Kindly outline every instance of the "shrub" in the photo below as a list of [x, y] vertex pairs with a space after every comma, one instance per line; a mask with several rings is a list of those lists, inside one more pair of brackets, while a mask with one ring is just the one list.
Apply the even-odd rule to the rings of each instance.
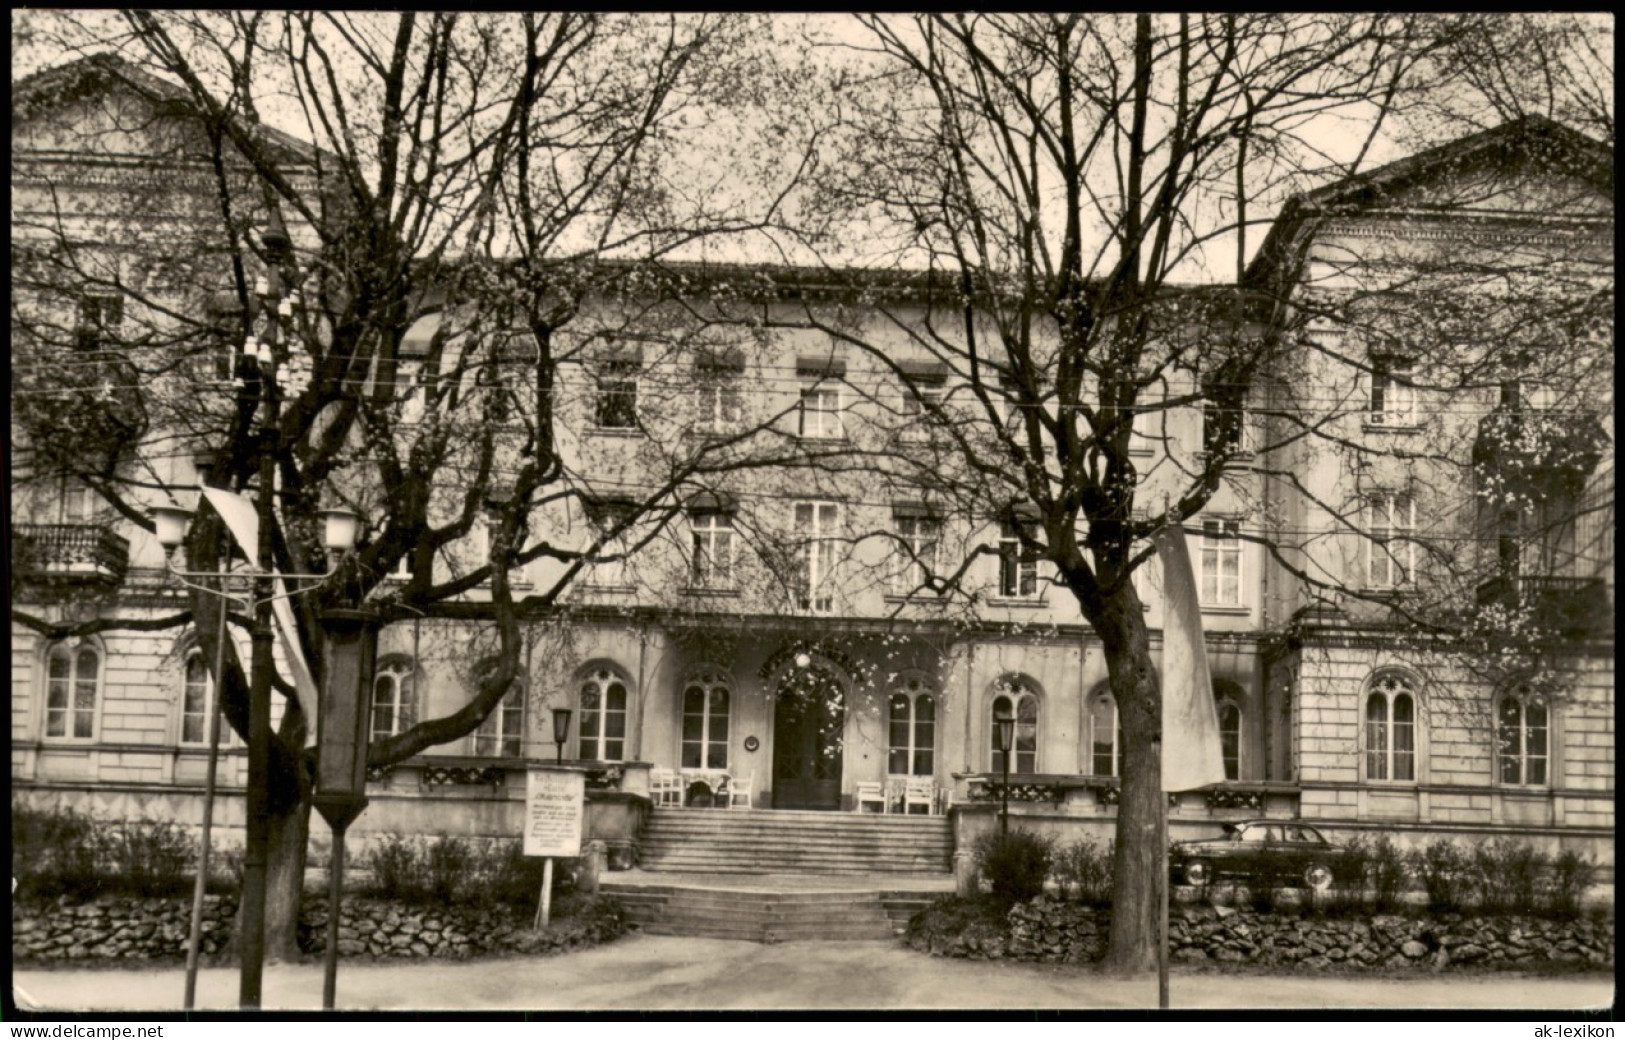
[[1533, 913], [1536, 909], [1537, 890], [1546, 866], [1545, 857], [1529, 843], [1503, 838], [1497, 838], [1477, 844], [1472, 851], [1468, 882], [1475, 892], [1478, 909], [1488, 913]]
[[61, 896], [84, 900], [99, 895], [173, 895], [190, 890], [197, 846], [191, 834], [179, 824], [160, 821], [101, 821], [73, 809], [41, 810], [12, 805], [13, 875], [18, 881], [18, 895], [24, 898], [53, 898]]
[[1414, 872], [1426, 892], [1429, 908], [1436, 912], [1454, 912], [1463, 907], [1469, 872], [1467, 858], [1453, 841], [1443, 838], [1432, 841], [1420, 850], [1412, 852], [1410, 860]]
[[103, 874], [100, 868], [100, 836], [97, 820], [73, 810], [39, 810], [14, 804], [12, 808], [13, 876], [18, 882], [17, 895], [22, 898], [92, 897], [102, 889]]
[[1594, 880], [1598, 866], [1589, 858], [1569, 848], [1561, 852], [1552, 860], [1550, 872], [1550, 885], [1548, 891], [1549, 907], [1552, 912], [1563, 917], [1579, 917], [1583, 896]]
[[976, 858], [983, 875], [989, 879], [993, 894], [1004, 901], [1012, 903], [1029, 900], [1041, 894], [1053, 857], [1054, 842], [1051, 837], [1019, 829], [1011, 829], [1007, 835], [994, 830], [977, 838], [975, 849]]
[[469, 887], [471, 857], [467, 843], [457, 837], [439, 836], [427, 846], [423, 872], [423, 886], [434, 901], [448, 904], [465, 900], [470, 894]]
[[418, 860], [415, 843], [398, 835], [388, 835], [367, 850], [360, 859], [372, 877], [362, 891], [382, 899], [408, 901], [415, 901], [420, 898]]
[[1088, 904], [1101, 906], [1109, 904], [1113, 879], [1113, 863], [1114, 845], [1110, 840], [1101, 845], [1089, 836], [1055, 849], [1052, 874], [1063, 891]]
[[1410, 887], [1411, 881], [1408, 857], [1388, 835], [1381, 835], [1370, 845], [1366, 865], [1366, 876], [1370, 889], [1373, 908], [1379, 913], [1390, 913], [1399, 908], [1403, 893]]

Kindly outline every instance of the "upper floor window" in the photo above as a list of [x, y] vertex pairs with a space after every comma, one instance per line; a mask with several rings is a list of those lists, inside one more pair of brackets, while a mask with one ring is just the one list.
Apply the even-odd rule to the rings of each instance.
[[730, 691], [727, 679], [711, 673], [691, 680], [684, 687], [682, 729], [682, 767], [693, 769], [727, 769], [728, 763], [730, 712]]
[[800, 549], [797, 555], [796, 596], [798, 608], [816, 613], [828, 613], [834, 609], [834, 579], [838, 508], [835, 504], [822, 502], [799, 502], [794, 505], [794, 526]]
[[692, 515], [690, 521], [692, 544], [690, 574], [691, 585], [699, 588], [724, 589], [733, 587], [734, 532], [733, 516], [720, 512], [700, 512]]
[[901, 682], [889, 699], [888, 718], [888, 773], [894, 775], [934, 776], [935, 698], [924, 681], [916, 677], [909, 677]]
[[1501, 697], [1497, 710], [1497, 754], [1500, 783], [1510, 785], [1546, 785], [1549, 781], [1549, 714], [1544, 702], [1524, 687]]
[[725, 350], [702, 350], [695, 364], [695, 425], [698, 432], [717, 434], [732, 432], [738, 427], [743, 414], [741, 384], [745, 366], [742, 352], [732, 348]]
[[100, 654], [93, 646], [83, 645], [76, 648], [58, 642], [49, 649], [46, 656], [45, 719], [44, 735], [47, 739], [90, 740], [95, 737], [100, 678]]
[[1402, 675], [1390, 672], [1381, 674], [1372, 685], [1366, 701], [1365, 728], [1365, 751], [1366, 779], [1376, 781], [1416, 781], [1416, 698], [1408, 680]]
[[1408, 493], [1382, 492], [1368, 498], [1370, 536], [1367, 542], [1367, 583], [1370, 588], [1399, 588], [1412, 584], [1415, 560], [1415, 519], [1414, 500]]
[[398, 735], [412, 726], [415, 720], [413, 669], [411, 662], [400, 658], [389, 658], [380, 663], [376, 671], [373, 690], [371, 736], [374, 741]]
[[636, 429], [638, 425], [637, 404], [639, 363], [627, 360], [601, 362], [596, 377], [593, 418], [595, 426], [605, 429]]
[[1202, 411], [1202, 443], [1204, 453], [1221, 455], [1244, 450], [1244, 431], [1246, 420], [1245, 410], [1240, 409], [1224, 408], [1212, 402], [1205, 402]]
[[1009, 598], [1034, 598], [1038, 595], [1037, 572], [1038, 550], [1024, 546], [1022, 536], [1024, 532], [1030, 539], [1036, 535], [1036, 525], [1030, 521], [1002, 520], [999, 547], [999, 596]]
[[76, 345], [80, 350], [95, 350], [100, 348], [107, 337], [123, 323], [124, 311], [124, 302], [121, 294], [83, 294], [78, 301], [78, 326], [75, 331]]
[[1034, 774], [1037, 770], [1036, 756], [1039, 714], [1038, 695], [1022, 678], [1001, 680], [991, 704], [989, 719], [990, 759], [989, 766], [992, 771], [1001, 772], [1005, 769], [1004, 755], [999, 746], [998, 717], [1013, 715], [1016, 720], [1011, 748], [1010, 772]]
[[1376, 354], [1372, 359], [1369, 408], [1369, 420], [1373, 425], [1400, 426], [1414, 425], [1416, 421], [1416, 393], [1412, 380], [1412, 365], [1407, 359]]
[[941, 532], [941, 522], [937, 518], [910, 510], [902, 510], [895, 513], [897, 569], [893, 577], [893, 592], [898, 595], [908, 595], [927, 588], [930, 577], [936, 568]]
[[627, 718], [628, 690], [625, 680], [607, 668], [599, 668], [585, 675], [579, 686], [578, 758], [586, 760], [621, 761], [624, 757]]
[[630, 522], [636, 509], [634, 503], [609, 500], [597, 500], [586, 503], [586, 510], [594, 542], [600, 543], [586, 576], [588, 585], [616, 587], [629, 585], [629, 570], [628, 563]]
[[57, 521], [66, 524], [80, 524], [92, 521], [96, 511], [96, 496], [89, 487], [77, 480], [70, 478], [63, 478], [57, 502]]
[[1092, 775], [1100, 776], [1118, 776], [1122, 743], [1121, 723], [1114, 696], [1107, 690], [1103, 689], [1093, 699], [1090, 706], [1091, 749], [1090, 758]]
[[1239, 521], [1210, 519], [1203, 522], [1200, 552], [1200, 597], [1202, 606], [1243, 606], [1242, 587], [1242, 546]]
[[184, 745], [200, 745], [208, 743], [209, 721], [214, 705], [213, 684], [202, 654], [195, 650], [187, 654], [183, 671], [183, 683], [181, 713], [180, 743]]
[[935, 416], [940, 416], [947, 399], [946, 366], [935, 362], [904, 362], [900, 364], [905, 380], [900, 388], [899, 409], [899, 426], [902, 437], [909, 440], [927, 440]]
[[830, 439], [843, 437], [844, 433], [841, 411], [841, 395], [839, 386], [820, 381], [802, 388], [800, 403], [799, 436], [809, 439]]

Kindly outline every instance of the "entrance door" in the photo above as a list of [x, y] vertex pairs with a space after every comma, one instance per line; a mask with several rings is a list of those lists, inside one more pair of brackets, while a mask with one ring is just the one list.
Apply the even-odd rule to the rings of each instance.
[[840, 684], [827, 673], [817, 669], [803, 669], [783, 680], [777, 691], [774, 724], [773, 785], [773, 807], [783, 809], [839, 810], [842, 766], [841, 736], [844, 719], [844, 696]]

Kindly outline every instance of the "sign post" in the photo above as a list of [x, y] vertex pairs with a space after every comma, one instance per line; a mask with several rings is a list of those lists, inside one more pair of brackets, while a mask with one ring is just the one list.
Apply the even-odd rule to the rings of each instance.
[[584, 810], [584, 774], [573, 770], [533, 769], [528, 772], [523, 855], [545, 857], [543, 881], [535, 927], [544, 929], [549, 922], [554, 857], [574, 857], [580, 855]]

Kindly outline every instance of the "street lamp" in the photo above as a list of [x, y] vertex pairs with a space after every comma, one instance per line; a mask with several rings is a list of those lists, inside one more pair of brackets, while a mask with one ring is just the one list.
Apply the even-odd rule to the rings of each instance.
[[565, 707], [552, 707], [553, 739], [556, 745], [557, 763], [562, 765], [562, 749], [568, 737], [572, 709]]
[[1001, 713], [994, 718], [1003, 767], [1003, 782], [1001, 788], [1001, 807], [1000, 820], [1001, 836], [1008, 836], [1008, 812], [1010, 759], [1013, 742], [1016, 719], [1014, 715]]

